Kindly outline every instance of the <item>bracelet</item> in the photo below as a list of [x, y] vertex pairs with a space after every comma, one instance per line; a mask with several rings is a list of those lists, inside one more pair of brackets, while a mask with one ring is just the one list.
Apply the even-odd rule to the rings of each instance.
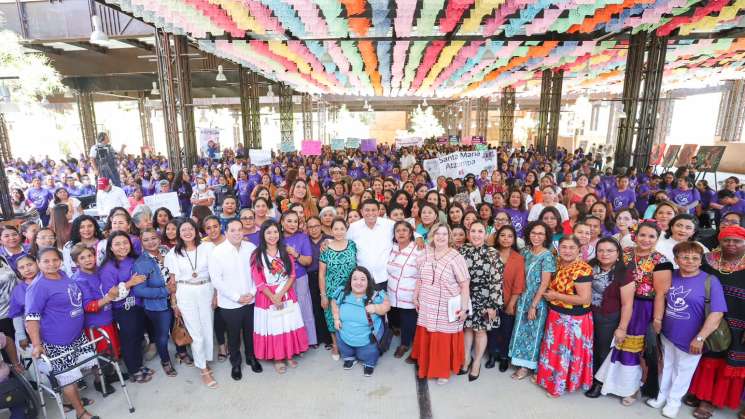
[[662, 319], [655, 319], [652, 321], [657, 322], [662, 322]]

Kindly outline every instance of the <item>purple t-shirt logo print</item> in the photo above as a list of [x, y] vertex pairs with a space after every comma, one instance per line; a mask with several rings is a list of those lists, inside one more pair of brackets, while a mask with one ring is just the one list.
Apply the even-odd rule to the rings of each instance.
[[671, 289], [670, 288], [667, 306], [668, 311], [667, 314], [668, 316], [683, 320], [687, 320], [690, 319], [690, 313], [687, 312], [688, 306], [686, 300], [692, 289], [685, 289], [682, 285]]

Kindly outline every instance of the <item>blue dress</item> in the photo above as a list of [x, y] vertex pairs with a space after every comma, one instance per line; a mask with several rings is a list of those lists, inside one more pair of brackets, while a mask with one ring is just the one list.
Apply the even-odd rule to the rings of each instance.
[[516, 308], [514, 328], [509, 348], [509, 354], [513, 365], [530, 369], [536, 369], [548, 310], [545, 300], [541, 299], [537, 307], [535, 320], [528, 320], [528, 311], [541, 283], [541, 273], [546, 272], [556, 273], [556, 261], [551, 251], [545, 250], [536, 256], [527, 248], [521, 252], [525, 259], [526, 279], [526, 289], [519, 297]]

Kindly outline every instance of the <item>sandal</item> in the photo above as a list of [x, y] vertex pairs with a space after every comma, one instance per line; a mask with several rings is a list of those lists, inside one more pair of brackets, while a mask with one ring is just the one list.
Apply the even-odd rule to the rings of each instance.
[[[713, 413], [712, 405], [708, 402], [704, 401], [700, 401], [699, 405], [693, 412], [693, 416], [698, 419], [707, 419], [711, 417]], [[745, 411], [740, 411], [737, 418], [741, 419], [743, 418], [743, 414]]]
[[[89, 406], [94, 403], [94, 401], [85, 397], [81, 397], [81, 402], [84, 408], [85, 407]], [[63, 404], [63, 406], [65, 413], [67, 413], [75, 409], [74, 408], [71, 404]]]
[[151, 381], [152, 377], [148, 375], [141, 371], [139, 371], [131, 375], [130, 381], [141, 384]]
[[149, 377], [152, 377], [155, 373], [155, 371], [146, 367], [143, 366], [140, 371], [144, 372], [143, 373]]
[[86, 410], [84, 410], [81, 414], [77, 416], [77, 419], [81, 419], [86, 415], [88, 415], [88, 419], [100, 419], [99, 416], [93, 415], [89, 412]]
[[183, 363], [184, 364], [188, 366], [193, 366], [194, 364], [192, 357], [187, 353], [183, 352], [185, 353], [178, 353], [176, 358], [179, 364]]
[[282, 374], [286, 373], [286, 368], [287, 368], [284, 362], [275, 362], [274, 365], [274, 367], [278, 374]]
[[208, 377], [208, 380], [211, 380], [207, 381], [203, 379], [203, 381], [206, 386], [207, 387], [211, 389], [216, 389], [218, 386], [218, 384], [212, 375], [211, 376], [212, 372], [210, 371], [204, 371], [199, 374], [203, 377]]
[[172, 377], [178, 376], [177, 375], [177, 373], [170, 361], [169, 362], [163, 363], [162, 366], [163, 370], [167, 376]]
[[515, 380], [522, 380], [528, 376], [529, 374], [529, 370], [525, 368], [519, 368], [516, 372], [511, 375], [511, 378]]
[[627, 406], [627, 407], [632, 405], [635, 404], [639, 397], [639, 391], [637, 391], [637, 392], [630, 396], [625, 397], [621, 399], [621, 403], [623, 406]]
[[298, 362], [291, 358], [287, 360], [287, 364], [292, 368], [296, 368], [298, 366]]

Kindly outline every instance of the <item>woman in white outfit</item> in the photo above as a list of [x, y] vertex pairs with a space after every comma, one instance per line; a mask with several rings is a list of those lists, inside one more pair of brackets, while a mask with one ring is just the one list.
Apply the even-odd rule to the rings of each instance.
[[175, 316], [181, 316], [188, 331], [193, 341], [191, 345], [194, 363], [201, 371], [202, 379], [205, 385], [210, 388], [217, 388], [217, 383], [212, 376], [212, 372], [207, 366], [207, 361], [213, 361], [213, 305], [215, 297], [215, 292], [209, 278], [208, 265], [209, 248], [211, 244], [200, 244], [197, 225], [193, 220], [187, 219], [180, 223], [177, 232], [177, 242], [175, 247], [169, 251], [165, 259], [165, 266], [170, 270], [169, 281], [171, 288], [175, 287], [175, 299], [171, 298]]

